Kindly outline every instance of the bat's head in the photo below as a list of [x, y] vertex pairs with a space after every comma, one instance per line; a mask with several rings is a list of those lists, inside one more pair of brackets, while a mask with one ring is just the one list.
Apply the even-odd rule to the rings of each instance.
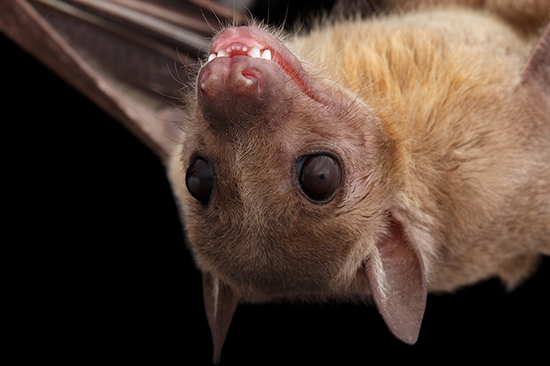
[[353, 294], [364, 295], [365, 284], [357, 274], [387, 216], [387, 188], [390, 169], [388, 156], [392, 151], [376, 118], [369, 108], [343, 91], [313, 78], [298, 59], [275, 37], [257, 27], [226, 28], [214, 41], [210, 51], [210, 60], [201, 68], [197, 83], [197, 102], [193, 117], [185, 127], [184, 147], [178, 163], [182, 179], [179, 194], [189, 241], [200, 268], [225, 282], [244, 300], [258, 301], [280, 298], [315, 298]]
[[[391, 213], [392, 189], [396, 183], [392, 171], [392, 155], [397, 153], [395, 145], [381, 127], [381, 123], [370, 108], [347, 91], [319, 77], [288, 50], [278, 38], [258, 28], [243, 27], [225, 29], [212, 43], [209, 60], [201, 69], [197, 79], [197, 86], [184, 128], [184, 139], [180, 153], [173, 159], [170, 176], [181, 207], [187, 236], [198, 266], [212, 280], [204, 283], [222, 284], [237, 300], [255, 302], [279, 299], [360, 299], [379, 293], [380, 302], [387, 298], [386, 290], [392, 286], [381, 272], [391, 258], [414, 257], [413, 275], [399, 272], [397, 282], [416, 281], [424, 287], [422, 264], [410, 246], [401, 244], [406, 241], [402, 226]], [[214, 284], [213, 297], [222, 293]]]

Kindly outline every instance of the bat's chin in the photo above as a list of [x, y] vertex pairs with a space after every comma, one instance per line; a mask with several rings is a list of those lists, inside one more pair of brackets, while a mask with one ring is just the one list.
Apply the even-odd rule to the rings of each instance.
[[207, 65], [221, 58], [232, 58], [238, 56], [251, 58], [250, 64], [253, 65], [257, 62], [272, 62], [279, 67], [294, 84], [306, 95], [316, 101], [325, 104], [323, 93], [316, 91], [310, 76], [302, 69], [300, 60], [285, 46], [275, 37], [266, 31], [253, 27], [231, 27], [226, 29], [217, 36], [211, 46]]

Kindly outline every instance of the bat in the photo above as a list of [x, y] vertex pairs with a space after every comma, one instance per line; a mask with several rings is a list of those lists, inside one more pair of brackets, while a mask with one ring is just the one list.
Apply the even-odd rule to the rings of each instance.
[[[493, 98], [482, 93], [473, 97], [467, 83], [468, 79], [454, 80], [455, 84], [465, 88], [469, 92], [460, 95], [458, 106], [448, 105], [444, 108], [436, 103], [450, 103], [454, 98], [438, 100], [441, 85], [434, 85], [433, 95], [417, 95], [425, 101], [434, 96], [433, 104], [421, 109], [411, 100], [417, 111], [409, 105], [403, 105], [408, 89], [399, 89], [415, 80], [406, 79], [407, 83], [399, 84], [399, 80], [391, 80], [391, 74], [374, 68], [376, 59], [361, 65], [351, 65], [361, 58], [353, 55], [327, 61], [322, 59], [323, 55], [311, 49], [313, 44], [331, 44], [326, 40], [335, 34], [350, 34], [341, 30], [335, 30], [336, 25], [326, 24], [303, 37], [299, 36], [286, 42], [284, 46], [273, 39], [271, 33], [255, 28], [230, 28], [219, 34], [212, 45], [211, 52], [222, 43], [221, 51], [232, 45], [223, 45], [224, 38], [236, 37], [231, 31], [247, 39], [254, 38], [274, 45], [271, 53], [285, 59], [285, 64], [273, 59], [274, 63], [286, 65], [286, 74], [294, 83], [275, 84], [276, 94], [271, 94], [267, 100], [284, 98], [287, 86], [297, 88], [298, 92], [278, 103], [273, 103], [274, 107], [292, 105], [290, 110], [269, 110], [269, 105], [251, 111], [247, 109], [256, 107], [248, 102], [238, 106], [239, 113], [247, 117], [233, 116], [232, 110], [239, 99], [216, 95], [212, 97], [207, 93], [229, 92], [222, 87], [208, 87], [206, 81], [217, 80], [210, 75], [224, 71], [227, 64], [253, 62], [265, 63], [270, 60], [261, 61], [266, 55], [262, 52], [258, 61], [248, 57], [227, 57], [218, 55], [205, 63], [198, 76], [199, 85], [197, 93], [190, 92], [185, 99], [188, 104], [182, 125], [184, 142], [179, 153], [173, 153], [171, 143], [159, 144], [163, 150], [160, 154], [170, 159], [169, 172], [173, 188], [178, 198], [191, 247], [198, 265], [204, 271], [205, 291], [205, 300], [215, 344], [215, 359], [219, 360], [219, 353], [231, 319], [232, 311], [238, 301], [243, 302], [269, 301], [287, 298], [310, 300], [320, 300], [333, 299], [362, 301], [372, 297], [384, 320], [396, 337], [407, 343], [414, 343], [418, 334], [427, 291], [452, 291], [459, 287], [496, 275], [512, 286], [533, 269], [533, 263], [540, 254], [548, 254], [548, 188], [545, 184], [548, 180], [548, 141], [548, 102], [547, 85], [543, 83], [548, 80], [548, 31], [539, 34], [535, 31], [528, 31], [526, 36], [519, 37], [516, 31], [511, 31], [510, 26], [485, 15], [469, 11], [459, 11], [455, 9], [451, 12], [423, 12], [377, 19], [353, 25], [358, 28], [374, 26], [378, 35], [391, 26], [391, 20], [399, 19], [400, 27], [404, 27], [403, 19], [409, 19], [410, 24], [418, 24], [418, 19], [433, 20], [440, 25], [455, 20], [454, 34], [465, 38], [457, 46], [461, 45], [469, 39], [465, 30], [458, 26], [465, 19], [479, 19], [480, 27], [475, 34], [486, 34], [485, 48], [490, 49], [491, 57], [502, 46], [506, 55], [513, 49], [516, 59], [500, 65], [516, 71], [504, 72], [491, 63], [473, 62], [479, 69], [468, 69], [468, 73], [475, 71], [484, 78], [490, 78], [491, 74], [480, 65], [491, 65], [495, 79], [484, 79], [487, 84], [476, 85]], [[503, 196], [495, 193], [493, 184], [508, 171], [511, 177], [523, 176], [527, 181], [517, 182], [513, 179], [507, 180], [500, 189], [511, 192], [522, 191], [522, 195], [504, 194], [516, 197], [526, 207], [522, 213], [514, 213], [513, 222], [504, 220], [512, 209], [491, 210], [491, 215], [500, 214], [497, 227], [492, 227], [490, 238], [483, 237], [482, 232], [487, 236], [487, 226], [477, 228], [478, 232], [472, 231], [479, 222], [487, 222], [479, 218], [486, 214], [483, 209], [492, 205], [503, 204]], [[336, 176], [336, 180], [329, 181], [329, 193], [316, 191], [316, 186], [306, 179], [318, 179], [307, 174], [308, 169], [315, 169], [320, 164], [329, 166], [327, 175]], [[413, 125], [419, 128], [428, 128], [431, 135], [411, 138], [406, 135], [405, 115], [410, 117], [414, 113], [427, 113], [415, 123], [435, 123], [430, 126]], [[273, 195], [268, 209], [260, 209], [259, 203], [242, 202], [243, 197], [264, 197], [259, 189]], [[503, 89], [503, 85], [514, 88], [514, 102], [495, 104], [507, 107], [506, 111], [487, 108], [512, 89]], [[291, 166], [296, 179], [295, 183], [281, 182], [283, 174], [277, 168], [284, 161]], [[358, 242], [346, 236], [350, 235], [350, 216], [363, 224], [354, 226], [354, 235], [365, 240], [372, 240], [363, 247], [354, 246]], [[289, 157], [279, 151], [289, 151], [290, 147], [308, 145], [309, 150], [288, 163]], [[244, 244], [258, 242], [271, 245], [273, 250], [254, 254], [254, 260], [249, 257], [252, 248]], [[441, 124], [435, 122], [454, 123], [460, 133], [448, 135], [432, 129]], [[288, 140], [283, 141], [287, 149], [268, 143], [265, 129], [274, 135], [283, 134]], [[225, 170], [224, 166], [235, 168], [238, 153], [240, 174], [250, 174], [249, 179], [237, 179], [240, 184], [231, 181], [237, 173]], [[498, 129], [498, 137], [492, 134], [497, 130], [468, 130], [468, 128], [487, 128], [487, 119], [494, 119], [504, 130]], [[517, 121], [533, 120], [532, 126], [542, 129], [529, 135]], [[364, 213], [353, 207], [353, 194], [362, 194], [357, 202], [369, 202]], [[363, 155], [353, 151], [357, 146], [370, 147], [372, 151], [367, 151], [368, 160], [363, 161]], [[407, 292], [407, 306], [400, 304], [392, 294]], [[353, 126], [334, 132], [332, 119]], [[511, 112], [522, 109], [533, 113], [533, 118], [518, 117]], [[419, 194], [425, 189], [427, 196], [405, 196], [403, 184], [412, 184], [405, 192]], [[208, 211], [212, 201], [218, 200], [218, 207], [225, 207], [220, 212]], [[293, 59], [286, 47], [301, 57], [300, 66], [295, 66]], [[270, 176], [259, 175], [266, 170], [261, 168], [266, 161], [270, 161]], [[437, 177], [432, 169], [437, 162], [438, 170], [445, 171], [446, 177]], [[334, 248], [331, 243], [342, 240], [353, 248], [345, 249], [343, 245]], [[349, 254], [338, 252], [338, 250], [363, 250], [371, 252]], [[357, 142], [357, 131], [367, 130], [361, 144]], [[409, 59], [404, 65], [405, 76], [409, 77], [410, 65], [414, 63]], [[483, 124], [468, 115], [477, 113], [485, 117]], [[327, 213], [330, 206], [338, 210], [337, 219]], [[393, 268], [391, 260], [395, 254], [402, 265]], [[338, 74], [343, 70], [357, 70], [358, 75]], [[232, 194], [220, 195], [221, 190], [243, 190]], [[458, 243], [453, 235], [470, 240], [470, 246], [462, 241]], [[285, 187], [285, 192], [294, 192], [290, 196], [280, 197], [281, 187]], [[451, 65], [442, 63], [438, 66], [464, 66], [454, 59]], [[506, 203], [516, 208], [522, 206], [515, 199]], [[228, 245], [232, 247], [230, 251], [216, 253], [215, 251]], [[341, 263], [345, 263], [350, 272], [341, 274]], [[284, 134], [278, 130], [285, 128], [296, 129], [291, 133]], [[438, 200], [435, 192], [453, 200]], [[502, 154], [507, 150], [512, 155], [500, 155], [495, 159], [495, 150]], [[242, 222], [247, 222], [247, 227], [259, 226], [257, 230], [245, 229]], [[502, 250], [495, 252], [491, 248], [498, 242]], [[310, 265], [320, 260], [324, 264], [322, 268]], [[279, 116], [277, 121], [272, 121], [263, 115]], [[463, 90], [445, 90], [452, 96]], [[213, 159], [223, 159], [227, 164], [213, 163]], [[364, 186], [354, 186], [360, 178], [364, 180]], [[246, 215], [239, 211], [242, 205], [247, 205]], [[459, 178], [456, 186], [444, 184]], [[455, 114], [442, 113], [450, 106]], [[263, 142], [261, 148], [246, 144]], [[506, 34], [502, 38], [492, 39], [494, 34]], [[434, 56], [429, 51], [415, 56]], [[525, 227], [516, 227], [518, 221], [527, 223]], [[203, 152], [198, 154], [196, 145], [202, 145]], [[410, 179], [416, 174], [427, 180]], [[228, 54], [245, 52], [234, 48]], [[480, 200], [472, 209], [472, 198]], [[180, 134], [179, 130], [166, 129], [170, 133]], [[289, 228], [299, 229], [303, 232], [288, 232]], [[254, 80], [259, 76], [248, 75], [247, 80]], [[227, 312], [216, 312], [220, 308], [230, 308]], [[405, 167], [412, 166], [419, 170], [408, 171]], [[515, 243], [502, 244], [515, 237]], [[239, 274], [243, 269], [250, 271], [247, 275]], [[246, 126], [242, 133], [235, 126]], [[476, 241], [475, 247], [473, 237], [478, 238], [485, 246]], [[409, 27], [402, 37], [413, 32]], [[451, 152], [457, 156], [437, 155]], [[436, 218], [429, 216], [435, 212], [441, 214]], [[503, 74], [518, 76], [504, 79]], [[389, 246], [397, 251], [384, 252]], [[519, 102], [526, 103], [527, 107], [518, 107]], [[244, 184], [253, 181], [256, 188]], [[372, 49], [379, 50], [383, 45], [378, 44]], [[379, 169], [371, 172], [368, 167], [373, 166]], [[357, 174], [371, 174], [357, 179]], [[524, 169], [535, 169], [527, 175]], [[335, 62], [342, 63], [341, 67], [334, 67]], [[349, 155], [354, 159], [353, 163], [347, 160]], [[521, 190], [515, 184], [525, 184]], [[286, 222], [276, 222], [273, 216]], [[327, 42], [313, 42], [317, 38]], [[297, 211], [287, 212], [291, 206]], [[355, 232], [359, 227], [366, 232]], [[395, 197], [401, 197], [398, 206]], [[240, 229], [235, 231], [223, 225]], [[487, 225], [496, 224], [488, 219]], [[277, 235], [279, 240], [268, 239]], [[431, 92], [416, 86], [425, 93]], [[312, 236], [316, 239], [315, 244], [310, 240]], [[461, 117], [453, 122], [451, 117]], [[202, 129], [200, 134], [192, 129]], [[535, 136], [532, 141], [525, 136]], [[248, 32], [256, 32], [253, 38]], [[328, 112], [329, 118], [320, 112]], [[305, 72], [298, 71], [303, 65]], [[450, 70], [458, 73], [463, 69]], [[534, 164], [530, 168], [526, 161]], [[525, 187], [536, 187], [532, 191]], [[204, 108], [209, 102], [212, 107]], [[233, 239], [226, 237], [230, 232]], [[429, 186], [437, 183], [443, 186]], [[533, 234], [531, 241], [526, 238]], [[204, 255], [205, 250], [213, 251]], [[528, 42], [522, 37], [530, 37]], [[223, 171], [225, 179], [220, 179]], [[208, 220], [203, 219], [208, 212]], [[527, 250], [518, 254], [517, 250]], [[386, 37], [395, 37], [395, 33]], [[245, 83], [242, 89], [250, 85]], [[245, 134], [254, 134], [252, 138]], [[478, 173], [473, 174], [467, 168]], [[334, 221], [330, 227], [330, 218]], [[430, 34], [439, 33], [431, 30]], [[505, 136], [506, 131], [512, 135]], [[449, 141], [451, 137], [458, 140]], [[527, 198], [530, 193], [535, 196]], [[477, 252], [471, 253], [473, 247]], [[415, 47], [423, 46], [415, 43]], [[292, 140], [292, 136], [300, 141]], [[536, 14], [546, 14], [542, 11]], [[435, 14], [439, 14], [439, 21]]]

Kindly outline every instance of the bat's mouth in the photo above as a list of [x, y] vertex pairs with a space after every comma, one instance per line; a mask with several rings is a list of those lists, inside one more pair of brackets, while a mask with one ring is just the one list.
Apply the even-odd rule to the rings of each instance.
[[315, 93], [311, 87], [312, 80], [302, 67], [300, 62], [278, 39], [267, 32], [258, 28], [250, 27], [241, 27], [235, 28], [228, 28], [218, 35], [212, 44], [209, 55], [208, 62], [221, 57], [247, 56], [256, 59], [275, 62], [297, 86], [302, 92], [312, 99], [320, 103], [324, 104], [321, 93]]
[[265, 59], [266, 60], [272, 61], [272, 54], [270, 50], [266, 47], [261, 45], [258, 47], [253, 46], [249, 46], [239, 43], [233, 43], [228, 46], [222, 49], [217, 50], [213, 53], [210, 53], [208, 62], [217, 57], [233, 57], [239, 55], [248, 56], [248, 57]]

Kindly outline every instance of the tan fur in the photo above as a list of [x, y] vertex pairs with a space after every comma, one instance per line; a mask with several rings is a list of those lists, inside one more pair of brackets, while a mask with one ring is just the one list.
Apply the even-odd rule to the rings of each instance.
[[382, 8], [387, 9], [399, 9], [408, 11], [412, 9], [425, 8], [436, 6], [447, 6], [460, 5], [471, 8], [480, 9], [486, 9], [501, 17], [515, 27], [518, 32], [525, 33], [535, 32], [549, 22], [550, 18], [550, 14], [548, 11], [548, 0], [442, 0], [388, 0], [382, 2]]
[[[270, 114], [273, 119], [267, 130], [252, 116], [248, 126], [228, 133], [212, 133], [192, 95], [189, 99], [182, 147], [170, 162], [170, 177], [181, 207], [190, 243], [199, 268], [228, 284], [242, 301], [263, 301], [280, 298], [323, 299], [329, 298], [360, 299], [371, 295], [362, 270], [366, 258], [371, 257], [378, 274], [383, 277], [376, 241], [386, 232], [388, 211], [404, 225], [406, 237], [421, 254], [429, 291], [449, 291], [497, 275], [511, 288], [532, 271], [540, 254], [550, 254], [550, 106], [541, 92], [523, 82], [522, 71], [540, 34], [531, 29], [517, 30], [521, 23], [507, 22], [477, 5], [478, 10], [437, 8], [381, 16], [377, 19], [324, 22], [307, 34], [285, 42], [332, 101], [330, 108], [321, 108], [303, 95], [288, 96], [280, 90], [288, 105]], [[332, 202], [322, 205], [306, 202], [291, 177], [296, 157], [323, 148], [343, 158], [345, 183]], [[199, 206], [185, 189], [185, 171], [196, 153], [207, 155], [217, 166], [218, 183], [215, 208]], [[508, 12], [504, 5], [496, 13]]]

